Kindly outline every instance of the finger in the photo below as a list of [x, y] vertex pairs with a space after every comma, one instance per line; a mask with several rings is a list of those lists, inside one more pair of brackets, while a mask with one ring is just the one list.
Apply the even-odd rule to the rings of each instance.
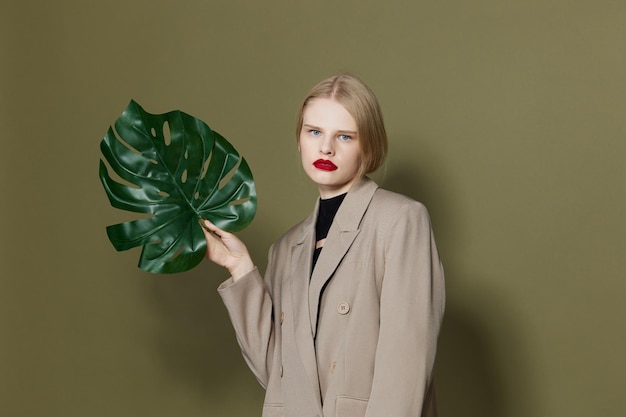
[[210, 227], [213, 226], [207, 219], [203, 218], [198, 218], [197, 220], [198, 224], [202, 227], [203, 230], [209, 233], [212, 233]]
[[222, 238], [229, 233], [224, 231], [216, 226], [206, 218], [200, 218], [199, 217], [198, 222], [203, 229], [207, 232], [214, 236], [215, 236]]

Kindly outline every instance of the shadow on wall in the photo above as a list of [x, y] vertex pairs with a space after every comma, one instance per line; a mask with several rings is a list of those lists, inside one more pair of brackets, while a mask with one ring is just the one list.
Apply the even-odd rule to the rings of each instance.
[[448, 416], [461, 415], [468, 417], [505, 417], [505, 397], [501, 384], [501, 379], [494, 365], [494, 348], [489, 345], [488, 338], [482, 325], [455, 305], [449, 302], [439, 340], [436, 370], [436, 384], [439, 410], [442, 417]]
[[[382, 187], [401, 193], [425, 204], [430, 212], [440, 253], [443, 259], [446, 276], [447, 303], [445, 316], [439, 340], [436, 368], [436, 386], [439, 415], [443, 417], [462, 415], [466, 417], [502, 417], [507, 415], [507, 395], [503, 386], [503, 375], [499, 373], [496, 359], [497, 347], [493, 343], [499, 336], [494, 336], [493, 323], [487, 323], [471, 305], [478, 300], [470, 300], [471, 295], [456, 293], [455, 290], [462, 281], [473, 281], [471, 275], [459, 271], [454, 262], [459, 256], [454, 253], [461, 246], [458, 242], [462, 241], [463, 225], [455, 226], [459, 208], [446, 193], [446, 184], [437, 184], [437, 179], [420, 170], [419, 162], [409, 165], [397, 164], [388, 167]], [[508, 316], [507, 311], [500, 311], [497, 319], [500, 323]], [[481, 292], [477, 289], [471, 294], [493, 294], [494, 291]], [[506, 353], [499, 357], [507, 357]]]

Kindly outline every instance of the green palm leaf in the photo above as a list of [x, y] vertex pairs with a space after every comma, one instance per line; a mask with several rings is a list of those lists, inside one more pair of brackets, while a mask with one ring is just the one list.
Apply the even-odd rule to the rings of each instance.
[[204, 122], [180, 111], [174, 111], [158, 115], [146, 113], [137, 102], [132, 101], [115, 123], [115, 132], [110, 128], [101, 142], [101, 151], [112, 170], [120, 177], [116, 181], [110, 176], [105, 163], [101, 159], [99, 176], [113, 207], [137, 213], [147, 213], [148, 217], [107, 227], [108, 237], [118, 252], [143, 245], [138, 267], [154, 273], [175, 273], [191, 269], [201, 263], [206, 251], [206, 242], [198, 218], [205, 217], [222, 229], [233, 232], [243, 229], [252, 221], [256, 210], [256, 195], [252, 174], [247, 163], [223, 137], [209, 128]]

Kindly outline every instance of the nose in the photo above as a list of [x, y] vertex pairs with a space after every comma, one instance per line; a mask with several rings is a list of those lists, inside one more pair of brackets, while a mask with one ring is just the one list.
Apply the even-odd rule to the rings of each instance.
[[324, 155], [330, 155], [334, 154], [334, 145], [332, 139], [332, 137], [326, 136], [322, 139], [322, 140], [320, 144], [320, 153]]

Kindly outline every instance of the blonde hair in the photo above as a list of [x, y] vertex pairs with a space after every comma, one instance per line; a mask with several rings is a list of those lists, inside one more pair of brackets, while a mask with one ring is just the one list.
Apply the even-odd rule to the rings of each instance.
[[326, 79], [313, 87], [300, 106], [297, 116], [296, 137], [298, 141], [303, 123], [303, 115], [307, 105], [312, 99], [319, 98], [333, 99], [343, 106], [353, 117], [357, 125], [359, 141], [361, 148], [361, 157], [359, 175], [362, 176], [377, 170], [383, 163], [386, 157], [388, 145], [386, 131], [384, 125], [382, 113], [376, 97], [363, 81], [355, 76], [348, 74], [339, 74]]

